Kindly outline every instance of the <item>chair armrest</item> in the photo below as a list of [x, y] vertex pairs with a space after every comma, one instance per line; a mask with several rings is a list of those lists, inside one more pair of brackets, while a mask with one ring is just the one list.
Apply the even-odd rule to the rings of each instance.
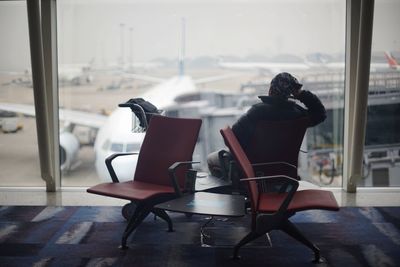
[[291, 187], [284, 200], [281, 204], [280, 208], [278, 209], [278, 213], [282, 213], [286, 211], [294, 195], [298, 188], [299, 184], [299, 182], [295, 179], [291, 177], [284, 175], [272, 175], [274, 176], [269, 176], [257, 177], [240, 179], [240, 181], [264, 180], [273, 181], [284, 182], [287, 189], [287, 185], [291, 185]]
[[133, 152], [131, 153], [115, 153], [111, 155], [105, 159], [105, 163], [112, 180], [114, 183], [118, 183], [119, 181], [114, 170], [112, 166], [112, 161], [116, 158], [120, 156], [133, 155], [138, 154], [138, 152]]
[[[168, 169], [168, 172], [173, 186], [175, 190], [175, 192], [178, 196], [182, 196], [183, 195], [181, 190], [178, 184], [176, 176], [176, 170], [180, 167], [186, 165], [190, 165], [196, 163], [201, 163], [199, 162], [190, 161], [187, 161], [183, 162], [176, 162], [171, 165]], [[194, 171], [193, 169], [192, 171]]]
[[286, 165], [293, 168], [297, 170], [297, 167], [294, 165], [287, 162], [281, 161], [277, 161], [279, 162], [273, 162], [259, 163], [255, 163], [251, 165], [255, 167], [257, 166], [270, 165], [274, 165], [281, 164]]
[[[273, 162], [259, 163], [255, 163], [251, 165], [255, 168], [259, 166], [274, 165], [284, 165], [290, 167], [296, 171], [297, 174], [297, 171], [298, 167], [290, 163], [283, 161], [276, 161], [278, 162]], [[299, 176], [296, 178], [294, 179], [298, 180], [301, 180], [301, 177]], [[292, 176], [291, 178], [293, 178]]]

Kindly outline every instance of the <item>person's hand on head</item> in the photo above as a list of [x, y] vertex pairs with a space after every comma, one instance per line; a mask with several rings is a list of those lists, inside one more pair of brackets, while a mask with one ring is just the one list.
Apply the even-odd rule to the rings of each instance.
[[300, 95], [302, 91], [301, 87], [297, 88], [296, 88], [292, 90], [292, 94], [295, 99], [297, 99], [299, 95]]
[[284, 72], [277, 74], [271, 81], [269, 94], [274, 96], [278, 96], [282, 97], [286, 99], [292, 95], [296, 99], [300, 94], [302, 92], [301, 87], [302, 89], [302, 84], [294, 77], [289, 73], [285, 72]]

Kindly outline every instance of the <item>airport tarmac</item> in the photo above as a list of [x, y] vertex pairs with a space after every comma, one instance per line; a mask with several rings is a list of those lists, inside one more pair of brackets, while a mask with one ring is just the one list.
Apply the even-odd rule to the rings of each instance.
[[[40, 175], [40, 166], [38, 154], [35, 118], [21, 116], [20, 121], [23, 126], [22, 130], [15, 133], [0, 133], [0, 182], [0, 186], [13, 187], [21, 186], [36, 187], [46, 186]], [[116, 108], [118, 104], [138, 96], [156, 84], [109, 75], [95, 74], [93, 83], [85, 85], [73, 86], [62, 86], [59, 91], [60, 107], [100, 113], [109, 113]], [[87, 187], [100, 182], [95, 170], [95, 154], [93, 146], [81, 146], [78, 156], [79, 165], [67, 173], [62, 173], [62, 187]], [[25, 84], [21, 84], [10, 82], [16, 76], [1, 76], [0, 81], [0, 102], [28, 104], [33, 104], [33, 89]], [[235, 77], [200, 86], [198, 90], [227, 91], [234, 92], [239, 90], [241, 84], [258, 78], [257, 74], [242, 72]], [[191, 77], [198, 78], [227, 74], [224, 70], [209, 70], [195, 70]], [[168, 78], [176, 74], [175, 70], [162, 70], [154, 73], [154, 76]]]

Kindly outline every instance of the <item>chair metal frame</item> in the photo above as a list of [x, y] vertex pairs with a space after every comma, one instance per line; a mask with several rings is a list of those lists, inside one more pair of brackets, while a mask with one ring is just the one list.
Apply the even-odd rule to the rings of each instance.
[[[143, 144], [139, 153], [138, 163], [133, 181], [123, 182], [120, 183], [111, 162], [116, 158], [122, 156], [136, 154], [134, 153], [116, 153], [108, 157], [105, 161], [106, 166], [111, 176], [112, 182], [99, 184], [87, 189], [87, 192], [112, 197], [130, 200], [130, 204], [125, 205], [122, 211], [124, 216], [129, 220], [123, 234], [120, 249], [127, 249], [127, 240], [130, 235], [151, 212], [167, 222], [168, 226], [168, 231], [173, 231], [173, 224], [168, 214], [163, 210], [154, 208], [155, 205], [181, 196], [185, 192], [194, 189], [187, 186], [193, 184], [192, 180], [195, 179], [196, 171], [191, 169], [191, 165], [197, 162], [191, 161], [195, 145], [197, 140], [201, 125], [201, 119], [195, 119], [171, 118], [158, 115], [154, 115], [150, 121]], [[166, 131], [159, 131], [159, 128], [170, 124], [177, 126], [181, 126], [186, 130], [176, 128], [173, 132], [179, 132], [180, 136], [170, 136], [168, 146], [182, 148], [175, 151], [178, 155], [172, 155], [174, 159], [178, 157], [183, 161], [178, 161], [162, 157], [163, 163], [157, 163], [163, 166], [170, 165], [164, 170], [150, 171], [150, 175], [156, 173], [163, 173], [161, 178], [154, 177], [152, 178], [142, 177], [145, 172], [147, 162], [142, 162], [148, 160], [152, 152], [145, 149], [151, 149], [161, 144], [157, 142], [168, 142], [159, 136], [164, 135]], [[185, 130], [191, 133], [186, 140], [181, 140]], [[132, 202], [136, 204], [135, 210], [129, 206]], [[141, 159], [141, 153], [145, 153], [144, 159]], [[138, 175], [139, 161], [142, 160]], [[151, 144], [154, 137], [156, 144]], [[160, 183], [157, 182], [161, 179], [165, 179]], [[133, 212], [127, 212], [130, 208]], [[153, 136], [160, 135], [156, 138]], [[190, 179], [190, 183], [186, 182]]]
[[[311, 209], [321, 209], [335, 211], [339, 210], [337, 203], [333, 196], [332, 192], [323, 190], [304, 190], [298, 191], [299, 184], [297, 177], [293, 177], [283, 174], [256, 177], [254, 169], [247, 156], [230, 127], [227, 127], [220, 130], [226, 144], [241, 170], [244, 178], [239, 181], [246, 181], [249, 189], [249, 197], [251, 201], [251, 211], [252, 219], [251, 230], [239, 243], [235, 245], [233, 252], [233, 258], [239, 259], [239, 250], [242, 246], [255, 239], [273, 230], [281, 230], [286, 233], [312, 250], [314, 254], [314, 258], [313, 262], [322, 262], [320, 249], [303, 235], [297, 227], [289, 220], [296, 212]], [[277, 192], [260, 192], [257, 182], [264, 181], [268, 183], [278, 183], [282, 186]], [[307, 194], [312, 199], [312, 203], [304, 203], [304, 198]], [[322, 199], [315, 199], [320, 196]], [[287, 163], [291, 166], [294, 164]]]

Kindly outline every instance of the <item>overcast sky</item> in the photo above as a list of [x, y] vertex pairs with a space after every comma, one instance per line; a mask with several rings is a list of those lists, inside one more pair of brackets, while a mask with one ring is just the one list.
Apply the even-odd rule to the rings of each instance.
[[[288, 0], [265, 0], [241, 1], [215, 0], [211, 1], [197, 0], [174, 1], [168, 0], [113, 1], [77, 0], [58, 0], [58, 40], [59, 58], [61, 63], [84, 63], [94, 59], [96, 63], [116, 62], [123, 55], [126, 62], [132, 53], [133, 61], [148, 61], [158, 57], [177, 58], [181, 47], [181, 20], [185, 17], [186, 25], [186, 57], [192, 58], [203, 56], [219, 57], [228, 55], [244, 57], [254, 54], [270, 57], [280, 54], [293, 54], [303, 57], [307, 54], [318, 52], [335, 54], [344, 52], [345, 44], [345, 0], [308, 0], [304, 1]], [[0, 69], [16, 70], [29, 66], [29, 50], [26, 11], [25, 2], [0, 2]], [[376, 0], [373, 47], [373, 51], [400, 51], [400, 32], [397, 27], [400, 23], [400, 0]]]

